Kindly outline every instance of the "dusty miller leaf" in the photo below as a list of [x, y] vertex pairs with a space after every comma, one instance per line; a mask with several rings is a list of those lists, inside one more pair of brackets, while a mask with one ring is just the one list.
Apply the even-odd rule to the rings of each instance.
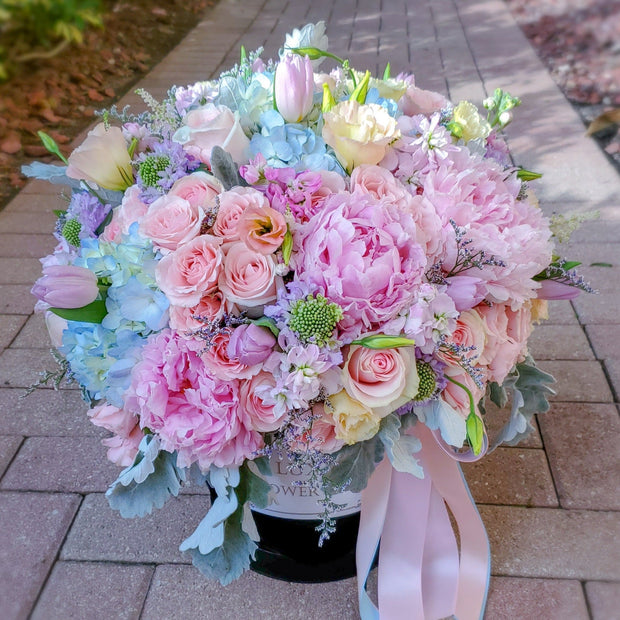
[[421, 449], [421, 443], [416, 437], [402, 434], [401, 420], [398, 415], [392, 413], [385, 417], [381, 421], [381, 427], [378, 434], [393, 467], [398, 471], [405, 473], [409, 473], [420, 478], [424, 477], [423, 468], [413, 456], [413, 454]]
[[369, 478], [376, 466], [383, 458], [385, 450], [382, 441], [376, 436], [371, 439], [348, 446], [345, 446], [334, 455], [338, 457], [336, 464], [325, 477], [325, 481], [336, 489], [345, 488], [352, 492], [361, 492], [366, 486]]
[[212, 150], [211, 155], [211, 169], [214, 176], [221, 181], [225, 189], [228, 190], [236, 186], [247, 186], [246, 182], [240, 175], [237, 167], [231, 155], [219, 146], [215, 146]]

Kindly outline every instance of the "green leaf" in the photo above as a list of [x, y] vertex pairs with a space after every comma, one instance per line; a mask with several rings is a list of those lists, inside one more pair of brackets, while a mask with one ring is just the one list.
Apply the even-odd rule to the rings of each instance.
[[395, 470], [406, 473], [409, 473], [419, 478], [424, 478], [424, 473], [423, 469], [419, 463], [412, 455], [421, 449], [421, 443], [416, 437], [402, 434], [401, 420], [398, 415], [392, 413], [381, 420], [381, 426], [378, 435], [384, 446], [389, 459]]
[[57, 144], [53, 138], [43, 131], [39, 130], [37, 134], [41, 140], [44, 147], [51, 153], [58, 156], [63, 162], [63, 163], [68, 164], [68, 161], [65, 157], [61, 152]]
[[325, 482], [337, 489], [344, 488], [353, 492], [360, 492], [366, 487], [369, 478], [376, 466], [383, 458], [385, 450], [381, 440], [376, 436], [369, 440], [363, 441], [350, 446], [345, 446], [336, 453], [337, 461], [335, 465], [324, 478]]
[[241, 44], [240, 55], [240, 64], [244, 64], [247, 60], [247, 55], [245, 47], [242, 45]]
[[385, 68], [383, 76], [383, 80], [389, 80], [391, 75], [391, 67], [390, 62], [388, 62]]
[[470, 413], [466, 421], [467, 438], [472, 448], [475, 455], [481, 454], [484, 436], [484, 425], [479, 416], [474, 413]]
[[446, 127], [455, 138], [459, 139], [462, 137], [464, 128], [462, 124], [454, 120], [447, 123]]
[[367, 70], [362, 79], [351, 94], [349, 98], [350, 101], [356, 101], [361, 104], [364, 104], [366, 99], [370, 78], [370, 71]]
[[336, 101], [333, 96], [329, 88], [328, 84], [324, 83], [323, 86], [323, 96], [321, 110], [323, 114], [328, 112], [336, 105]]
[[251, 319], [251, 322], [255, 325], [268, 328], [277, 339], [279, 334], [279, 330], [276, 325], [275, 320], [265, 316], [262, 316], [257, 319]]
[[293, 246], [293, 237], [291, 232], [287, 226], [287, 231], [284, 238], [282, 245], [282, 252], [283, 258], [285, 265], [288, 265], [291, 257]]
[[526, 182], [536, 180], [542, 178], [542, 174], [527, 170], [521, 167], [517, 173], [517, 178], [521, 180]]
[[591, 263], [590, 266], [595, 267], [604, 267], [609, 268], [613, 267], [613, 264], [605, 262], [593, 262], [595, 263]]
[[53, 313], [67, 320], [90, 323], [101, 323], [103, 319], [107, 314], [107, 309], [104, 300], [96, 300], [91, 303], [81, 308], [49, 308]]
[[376, 349], [396, 348], [400, 347], [411, 346], [415, 344], [415, 340], [399, 336], [392, 336], [381, 334], [375, 334], [353, 341], [351, 344], [363, 346], [367, 348]]

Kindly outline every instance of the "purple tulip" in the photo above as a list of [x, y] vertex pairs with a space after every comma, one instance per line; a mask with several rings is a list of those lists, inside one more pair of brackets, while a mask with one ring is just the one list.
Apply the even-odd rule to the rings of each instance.
[[539, 299], [552, 300], [568, 300], [576, 298], [580, 294], [581, 290], [578, 288], [558, 281], [546, 279], [541, 282], [541, 286], [537, 291], [537, 296]]
[[295, 123], [300, 121], [311, 111], [313, 103], [314, 85], [313, 69], [310, 59], [306, 56], [302, 57], [296, 54], [287, 54], [279, 63], [275, 73], [275, 97], [277, 109], [286, 122]]
[[272, 333], [266, 328], [251, 323], [249, 324], [244, 324], [236, 328], [231, 335], [228, 346], [228, 356], [232, 359], [238, 359], [241, 363], [249, 366], [253, 366], [264, 362], [272, 352], [276, 342], [276, 340]]
[[96, 275], [88, 269], [81, 267], [69, 265], [50, 265], [43, 268], [43, 276], [36, 281], [31, 291], [34, 296], [53, 307], [60, 308], [81, 308], [96, 300], [99, 293]]

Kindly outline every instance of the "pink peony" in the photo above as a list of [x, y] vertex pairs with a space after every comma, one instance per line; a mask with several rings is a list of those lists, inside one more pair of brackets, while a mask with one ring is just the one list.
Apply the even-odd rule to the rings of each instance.
[[240, 241], [231, 245], [226, 254], [224, 265], [219, 280], [220, 288], [227, 299], [243, 308], [252, 308], [263, 305], [276, 299], [275, 264], [273, 258], [251, 250]]
[[364, 193], [368, 194], [381, 201], [385, 201], [395, 205], [402, 209], [412, 210], [411, 205], [412, 197], [403, 184], [398, 180], [394, 176], [390, 171], [382, 167], [375, 165], [363, 164], [355, 168], [352, 173], [350, 182], [351, 186], [351, 193], [357, 189]]
[[159, 287], [166, 295], [172, 304], [188, 307], [196, 306], [203, 296], [216, 290], [223, 257], [220, 247], [220, 240], [210, 235], [201, 235], [161, 259], [156, 265], [156, 280]]
[[389, 204], [383, 204], [370, 197], [357, 192], [353, 194], [343, 192], [327, 197], [323, 208], [307, 223], [299, 227], [296, 237], [297, 253], [295, 267], [298, 278], [342, 307], [346, 317], [339, 323], [342, 336], [352, 340], [363, 331], [372, 331], [411, 305], [415, 298], [417, 288], [423, 281], [426, 264], [426, 258], [422, 249], [416, 242], [416, 228], [412, 216]]
[[127, 393], [126, 407], [139, 415], [141, 428], [147, 427], [160, 438], [164, 450], [178, 453], [177, 462], [180, 467], [186, 467], [196, 461], [204, 472], [213, 464], [219, 467], [240, 466], [246, 458], [251, 458], [263, 444], [262, 436], [251, 429], [249, 417], [239, 405], [239, 384], [238, 380], [222, 381], [210, 375], [200, 356], [201, 343], [181, 338], [167, 329], [150, 337], [142, 352], [142, 359], [133, 370], [132, 383]]
[[204, 212], [201, 207], [197, 207], [179, 196], [167, 194], [154, 201], [149, 207], [147, 212], [141, 220], [139, 230], [141, 235], [151, 240], [156, 248], [166, 251], [173, 251], [200, 235], [201, 225], [204, 216]]
[[178, 196], [188, 201], [194, 209], [201, 208], [205, 210], [209, 209], [215, 206], [215, 199], [217, 195], [222, 193], [224, 189], [220, 181], [210, 174], [203, 171], [196, 171], [175, 181], [168, 195]]
[[282, 419], [285, 414], [284, 410], [276, 411], [274, 404], [266, 404], [262, 396], [272, 390], [276, 385], [276, 381], [273, 374], [262, 371], [251, 378], [240, 382], [239, 394], [241, 406], [245, 411], [249, 419], [249, 426], [254, 430], [261, 432], [269, 432], [277, 430], [282, 424]]

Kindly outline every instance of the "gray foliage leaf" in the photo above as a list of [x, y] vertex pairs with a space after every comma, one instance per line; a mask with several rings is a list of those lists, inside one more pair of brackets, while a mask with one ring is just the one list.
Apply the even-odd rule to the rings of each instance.
[[376, 436], [371, 439], [354, 444], [350, 446], [345, 446], [336, 453], [337, 461], [326, 476], [327, 483], [337, 489], [346, 487], [349, 492], [360, 492], [366, 487], [369, 478], [378, 463], [383, 459], [385, 451], [384, 446], [380, 438]]
[[236, 186], [247, 186], [246, 182], [239, 174], [238, 168], [230, 154], [217, 145], [212, 149], [211, 156], [211, 167], [213, 175], [222, 182], [226, 191]]

